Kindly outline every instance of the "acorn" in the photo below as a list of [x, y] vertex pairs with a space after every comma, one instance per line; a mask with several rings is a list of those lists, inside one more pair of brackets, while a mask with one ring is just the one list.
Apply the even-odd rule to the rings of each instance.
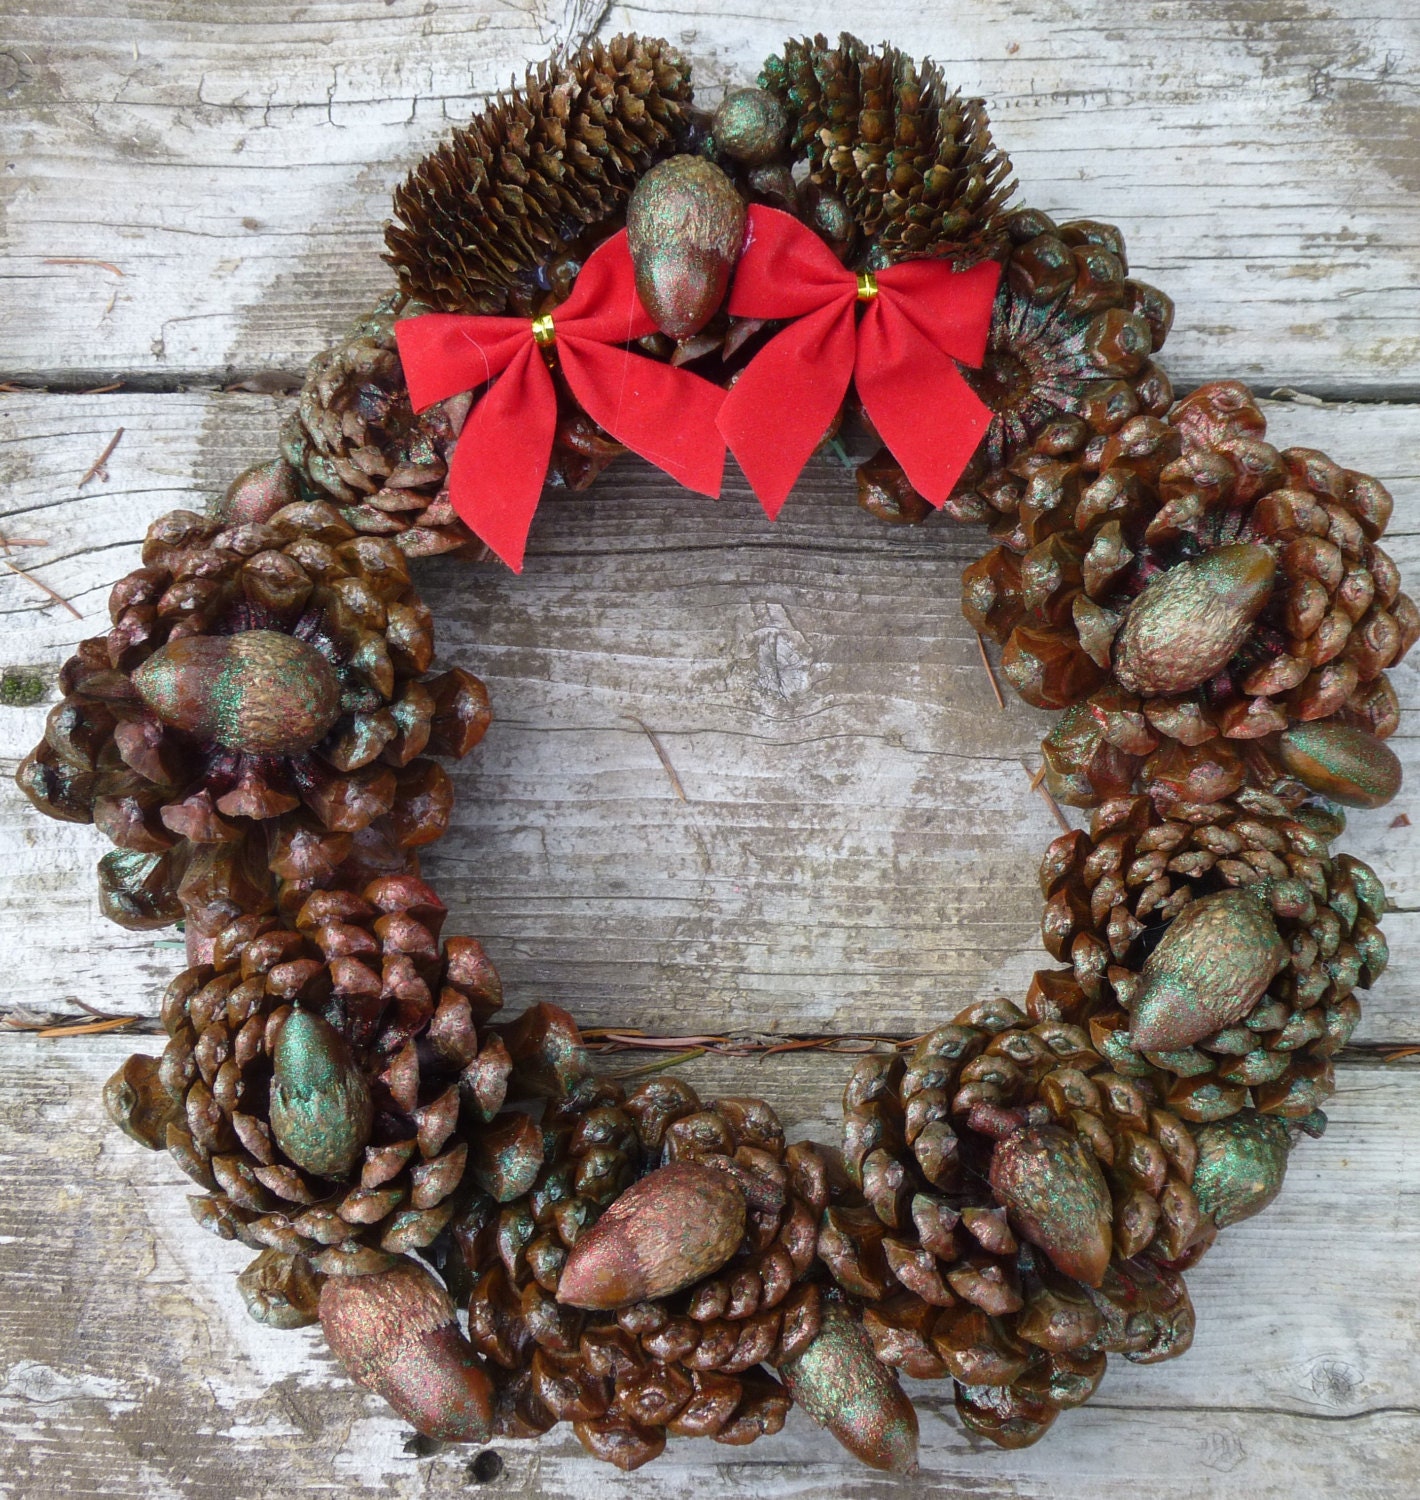
[[1093, 1151], [1077, 1136], [1055, 1125], [1021, 1128], [997, 1142], [993, 1150], [988, 1181], [998, 1202], [1007, 1209], [1012, 1228], [1043, 1250], [1059, 1270], [1091, 1287], [1099, 1287], [1111, 1259], [1113, 1211], [1109, 1189]]
[[592, 1227], [576, 1241], [564, 1265], [557, 1288], [557, 1301], [584, 1309], [611, 1310], [666, 1297], [716, 1272], [739, 1247], [745, 1232], [747, 1203], [730, 1175], [696, 1161], [677, 1161], [648, 1174], [615, 1199]]
[[677, 154], [652, 168], [638, 183], [628, 202], [626, 227], [637, 292], [645, 308], [661, 330], [679, 341], [702, 329], [722, 304], [743, 240], [746, 206], [726, 173], [703, 157]]
[[750, 167], [760, 167], [774, 160], [783, 148], [788, 135], [789, 123], [785, 110], [777, 98], [763, 89], [746, 87], [730, 90], [714, 113], [711, 124], [711, 136], [716, 152]]
[[1226, 1119], [1203, 1125], [1194, 1133], [1199, 1155], [1191, 1186], [1202, 1210], [1211, 1216], [1219, 1229], [1259, 1213], [1277, 1197], [1283, 1183], [1291, 1144], [1285, 1124], [1277, 1118], [1246, 1110]]
[[252, 754], [294, 754], [311, 748], [327, 735], [340, 712], [340, 685], [331, 664], [311, 644], [277, 631], [252, 630], [228, 636], [181, 636], [158, 649], [133, 674], [132, 681], [144, 703], [166, 724], [232, 749]]
[[1379, 808], [1393, 799], [1401, 788], [1403, 773], [1401, 763], [1389, 746], [1364, 729], [1330, 721], [1297, 724], [1283, 733], [1278, 742], [1278, 754], [1286, 770], [1312, 790], [1345, 805], [1362, 808]]
[[890, 1369], [879, 1362], [860, 1321], [842, 1302], [824, 1302], [820, 1330], [801, 1354], [777, 1367], [796, 1403], [818, 1424], [834, 1436], [850, 1453], [875, 1469], [908, 1474], [917, 1468], [918, 1421], [912, 1404]]
[[1189, 902], [1172, 922], [1143, 966], [1131, 1027], [1131, 1045], [1144, 1053], [1179, 1050], [1247, 1016], [1287, 959], [1289, 952], [1266, 908], [1250, 888], [1226, 890]]
[[1277, 571], [1274, 557], [1265, 547], [1241, 543], [1217, 547], [1200, 558], [1183, 561], [1153, 579], [1131, 603], [1113, 645], [1115, 677], [1126, 690], [1148, 696], [1186, 692], [1217, 675], [1237, 651], [1270, 596]]
[[493, 1389], [472, 1347], [459, 1330], [454, 1302], [433, 1275], [407, 1259], [385, 1271], [363, 1276], [334, 1276], [326, 1279], [319, 1298], [319, 1316], [329, 1347], [352, 1378], [381, 1396], [423, 1435], [442, 1441], [484, 1443], [491, 1435]]
[[275, 1043], [269, 1113], [271, 1128], [279, 1148], [298, 1166], [319, 1176], [342, 1177], [350, 1172], [370, 1139], [373, 1121], [373, 1103], [365, 1076], [353, 1061], [342, 1037], [331, 1024], [298, 1007], [282, 1022]]

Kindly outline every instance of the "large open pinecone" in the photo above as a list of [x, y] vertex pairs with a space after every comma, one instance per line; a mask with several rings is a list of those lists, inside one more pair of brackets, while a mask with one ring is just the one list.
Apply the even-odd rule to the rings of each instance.
[[[1387, 966], [1387, 946], [1379, 925], [1387, 902], [1381, 882], [1365, 863], [1328, 848], [1345, 826], [1337, 812], [1248, 787], [1234, 797], [1205, 804], [1159, 806], [1144, 796], [1114, 798], [1096, 809], [1089, 835], [1079, 831], [1056, 838], [1042, 862], [1043, 936], [1047, 951], [1072, 967], [1037, 974], [1026, 1005], [1031, 1014], [1089, 1025], [1094, 1042], [1118, 1072], [1146, 1080], [1167, 1073], [1167, 1107], [1191, 1122], [1212, 1122], [1249, 1110], [1295, 1122], [1311, 1117], [1333, 1090], [1333, 1055], [1348, 1042], [1361, 1013], [1353, 991], [1371, 986]], [[1187, 1041], [1177, 1029], [1139, 1050], [1131, 1031], [1155, 1012], [1149, 995], [1176, 981], [1179, 963], [1205, 964], [1207, 942], [1229, 950], [1224, 956], [1239, 972], [1212, 976], [1218, 993], [1239, 999], [1229, 1015], [1201, 1013]], [[1199, 924], [1202, 905], [1227, 927]], [[1194, 931], [1169, 937], [1180, 918]]]
[[765, 61], [760, 84], [781, 101], [793, 124], [790, 157], [808, 162], [810, 181], [845, 204], [856, 232], [845, 250], [850, 263], [876, 269], [904, 259], [934, 256], [968, 263], [996, 252], [1002, 242], [1001, 209], [1014, 189], [1009, 158], [993, 143], [984, 103], [949, 90], [939, 67], [930, 61], [918, 64], [892, 47], [873, 49], [845, 33], [834, 47], [822, 36], [788, 43], [783, 54]]
[[[497, 1430], [524, 1437], [569, 1420], [588, 1452], [628, 1470], [659, 1454], [669, 1432], [741, 1445], [782, 1426], [790, 1398], [768, 1368], [801, 1354], [819, 1330], [820, 1289], [806, 1278], [813, 1265], [817, 1218], [829, 1199], [825, 1164], [811, 1146], [789, 1146], [770, 1107], [754, 1099], [725, 1099], [706, 1104], [679, 1078], [659, 1078], [627, 1091], [612, 1078], [592, 1075], [569, 1016], [542, 1005], [505, 1033], [514, 1069], [513, 1086], [553, 1095], [543, 1119], [541, 1139], [503, 1157], [536, 1177], [477, 1198], [451, 1227], [462, 1260], [449, 1279], [467, 1278], [470, 1340], [488, 1362], [497, 1392]], [[641, 1222], [668, 1216], [678, 1224], [694, 1214], [694, 1200], [658, 1170], [680, 1163], [714, 1167], [743, 1197], [747, 1208], [743, 1238], [704, 1273], [671, 1295], [655, 1295], [624, 1270], [612, 1295], [594, 1300], [620, 1305], [597, 1311], [557, 1299], [570, 1254], [612, 1205], [638, 1183], [656, 1192], [636, 1209]]]
[[367, 869], [394, 868], [381, 844], [409, 850], [440, 836], [452, 806], [452, 783], [431, 755], [461, 757], [477, 743], [490, 720], [486, 692], [476, 678], [459, 668], [425, 679], [433, 654], [432, 620], [410, 583], [407, 559], [388, 539], [358, 535], [327, 502], [298, 502], [278, 507], [268, 518], [227, 525], [186, 511], [171, 512], [149, 527], [140, 567], [118, 582], [110, 598], [111, 630], [81, 643], [61, 672], [62, 701], [49, 714], [44, 739], [20, 766], [16, 779], [42, 812], [68, 821], [93, 821], [121, 850], [100, 866], [107, 913], [131, 925], [160, 925], [178, 917], [178, 885], [196, 860], [201, 880], [215, 860], [238, 883], [242, 861], [261, 870], [268, 836], [283, 859], [310, 837], [334, 835], [346, 843], [325, 848], [328, 876], [363, 843]]
[[1186, 1124], [1164, 1106], [1154, 1079], [1127, 1080], [1109, 1067], [1080, 1025], [1049, 1018], [1035, 1022], [1004, 1000], [972, 1006], [919, 1042], [909, 1056], [865, 1058], [845, 1090], [845, 1159], [862, 1199], [829, 1206], [824, 1216], [818, 1253], [841, 1286], [863, 1304], [862, 1319], [881, 1361], [919, 1379], [953, 1378], [959, 1412], [969, 1428], [1007, 1447], [1037, 1439], [1061, 1409], [1083, 1404], [1099, 1385], [1108, 1352], [1146, 1363], [1183, 1353], [1192, 1338], [1193, 1314], [1179, 1270], [1204, 1252], [1216, 1231], [1190, 1186], [1199, 1152]]
[[502, 1002], [498, 978], [477, 941], [439, 936], [446, 910], [433, 890], [413, 877], [386, 877], [357, 890], [333, 889], [311, 894], [287, 929], [270, 917], [241, 917], [218, 936], [211, 961], [179, 974], [163, 997], [162, 1018], [170, 1039], [160, 1059], [136, 1054], [109, 1080], [104, 1101], [117, 1124], [146, 1147], [166, 1150], [206, 1193], [192, 1200], [195, 1217], [214, 1233], [263, 1252], [242, 1281], [254, 1317], [286, 1327], [313, 1321], [320, 1276], [383, 1271], [399, 1256], [432, 1244], [476, 1187], [490, 1180], [490, 1145], [518, 1115], [500, 1118], [511, 1064], [501, 1040], [479, 1029]]
[[653, 164], [683, 147], [691, 92], [688, 63], [667, 43], [658, 39], [619, 36], [607, 42], [593, 41], [571, 56], [539, 64], [514, 88], [418, 164], [394, 194], [395, 222], [386, 227], [387, 256], [406, 294], [443, 312], [531, 314], [531, 304], [549, 288], [542, 269], [590, 226], [606, 225], [623, 211], [633, 185]]
[[1278, 450], [1263, 440], [1264, 419], [1244, 386], [1221, 381], [1201, 388], [1176, 406], [1166, 421], [1137, 415], [1107, 437], [1062, 460], [1035, 454], [1019, 475], [1011, 535], [964, 574], [963, 610], [975, 628], [1004, 643], [1003, 670], [1022, 696], [1037, 707], [1065, 709], [1103, 686], [1109, 673], [1142, 714], [1143, 734], [1191, 749], [1212, 739], [1251, 740], [1336, 714], [1383, 736], [1395, 727], [1394, 695], [1383, 674], [1420, 636], [1420, 612], [1400, 590], [1398, 569], [1377, 543], [1391, 515], [1391, 497], [1375, 479], [1340, 467], [1313, 449]]

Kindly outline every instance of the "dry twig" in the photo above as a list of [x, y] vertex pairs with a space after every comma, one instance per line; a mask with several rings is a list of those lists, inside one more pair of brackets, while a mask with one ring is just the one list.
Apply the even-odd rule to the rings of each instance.
[[1049, 807], [1061, 830], [1066, 833], [1074, 832], [1071, 824], [1067, 820], [1056, 799], [1044, 783], [1045, 771], [1043, 765], [1038, 773], [1032, 772], [1028, 764], [1023, 759], [1021, 765], [1031, 779], [1031, 790], [1039, 792]]
[[999, 710], [1005, 711], [1005, 703], [999, 683], [989, 658], [982, 635], [977, 631], [976, 636], [981, 660], [988, 677]]
[[656, 734], [644, 721], [633, 715], [625, 716], [638, 725], [648, 738], [678, 798], [683, 802], [688, 801], [684, 788], [667, 752]]
[[69, 600], [29, 572], [19, 567], [7, 558], [1, 559], [11, 572], [33, 584], [53, 600], [63, 605], [76, 620], [83, 621], [83, 615]]
[[103, 451], [80, 480], [77, 487], [81, 489], [95, 477], [101, 477], [106, 481], [108, 477], [106, 466], [107, 461], [114, 451], [124, 434], [124, 427], [119, 427]]
[[83, 257], [50, 257], [41, 262], [46, 265], [63, 266], [89, 266], [103, 269], [123, 278], [126, 273], [116, 265], [110, 262], [93, 258]]

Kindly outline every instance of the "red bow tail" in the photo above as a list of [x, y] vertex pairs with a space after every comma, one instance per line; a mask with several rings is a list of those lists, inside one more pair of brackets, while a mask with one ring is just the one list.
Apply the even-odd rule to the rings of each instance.
[[[825, 436], [852, 377], [866, 413], [916, 489], [936, 507], [944, 502], [988, 427], [992, 415], [963, 378], [957, 364], [979, 366], [984, 356], [1000, 267], [988, 262], [958, 273], [942, 261], [920, 260], [889, 268], [863, 285], [803, 223], [780, 211], [757, 206], [749, 210], [749, 226], [729, 304], [732, 315], [796, 319], [753, 359], [726, 397], [720, 413], [720, 429], [771, 519], [777, 514], [807, 460]], [[860, 295], [868, 302], [860, 321], [854, 315]]]
[[[491, 383], [464, 423], [450, 468], [449, 491], [452, 505], [474, 533], [514, 570], [521, 571], [527, 537], [550, 463], [557, 418], [557, 395], [530, 319], [432, 314], [397, 323], [396, 335], [414, 410]], [[585, 263], [569, 298], [553, 312], [552, 334], [563, 374], [582, 408], [615, 438], [697, 492], [719, 495], [725, 448], [715, 426], [722, 393], [706, 380], [618, 347], [650, 333], [654, 326], [635, 294], [633, 272], [623, 232], [604, 243]]]

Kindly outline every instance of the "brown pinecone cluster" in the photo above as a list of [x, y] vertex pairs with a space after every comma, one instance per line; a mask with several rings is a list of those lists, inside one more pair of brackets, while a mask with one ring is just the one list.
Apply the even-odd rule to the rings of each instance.
[[159, 1059], [135, 1054], [109, 1082], [104, 1099], [113, 1118], [134, 1140], [169, 1153], [206, 1194], [191, 1201], [199, 1224], [261, 1252], [240, 1283], [256, 1320], [288, 1328], [315, 1321], [322, 1278], [388, 1271], [400, 1256], [431, 1245], [475, 1186], [491, 1180], [490, 1145], [482, 1130], [502, 1109], [512, 1064], [500, 1040], [478, 1029], [502, 1002], [498, 978], [478, 943], [470, 939], [439, 940], [446, 909], [427, 884], [406, 876], [378, 879], [363, 889], [317, 890], [302, 904], [288, 928], [272, 917], [241, 917], [217, 936], [211, 960], [180, 973], [163, 998], [162, 1019], [170, 1040]]
[[521, 88], [513, 88], [416, 166], [393, 197], [397, 222], [386, 226], [387, 257], [408, 296], [445, 312], [533, 314], [533, 304], [549, 290], [545, 267], [594, 225], [612, 230], [637, 180], [658, 161], [684, 146], [691, 92], [688, 63], [664, 41], [620, 35], [608, 42], [593, 41], [570, 57], [543, 63], [530, 70]]
[[[871, 48], [846, 33], [834, 47], [822, 36], [788, 43], [782, 55], [767, 60], [760, 75], [761, 86], [779, 100], [792, 125], [790, 160], [807, 162], [811, 185], [846, 210], [850, 232], [838, 237], [849, 263], [875, 269], [912, 257], [946, 257], [965, 264], [997, 253], [1002, 237], [1002, 208], [1014, 190], [1009, 159], [993, 142], [984, 102], [949, 90], [940, 69], [932, 62], [917, 63], [892, 47]], [[826, 204], [814, 216], [825, 229], [833, 223]]]
[[[271, 869], [292, 887], [286, 905], [325, 880], [408, 869], [411, 851], [441, 835], [452, 807], [452, 783], [431, 755], [460, 758], [479, 741], [491, 717], [482, 683], [460, 668], [427, 678], [434, 648], [431, 616], [410, 585], [407, 558], [390, 540], [358, 534], [327, 502], [282, 502], [287, 489], [272, 465], [245, 481], [265, 495], [266, 516], [228, 524], [178, 510], [150, 526], [139, 566], [112, 590], [109, 633], [83, 641], [61, 672], [62, 701], [50, 712], [43, 741], [21, 764], [16, 779], [40, 810], [67, 821], [91, 821], [119, 847], [99, 864], [105, 913], [129, 927], [165, 925], [184, 915], [209, 940], [238, 914], [271, 909]], [[238, 511], [263, 508], [239, 499]]]
[[308, 498], [323, 499], [339, 508], [342, 518], [360, 534], [394, 537], [407, 556], [428, 556], [448, 552], [482, 553], [482, 548], [454, 512], [447, 493], [446, 476], [455, 443], [474, 398], [465, 392], [416, 415], [412, 410], [394, 336], [396, 318], [426, 309], [395, 293], [352, 327], [345, 338], [312, 361], [295, 410], [282, 427], [281, 448]]
[[[1381, 484], [1308, 449], [1278, 450], [1263, 439], [1264, 419], [1245, 387], [1224, 381], [1202, 387], [1176, 406], [1166, 421], [1140, 414], [1072, 457], [1021, 459], [1002, 523], [1014, 534], [966, 571], [963, 610], [976, 629], [1003, 643], [1002, 669], [1024, 698], [1037, 707], [1064, 709], [1089, 699], [1088, 712], [1117, 756], [1101, 752], [1110, 772], [1094, 795], [1115, 795], [1140, 766], [1145, 782], [1166, 781], [1186, 800], [1204, 800], [1204, 783], [1225, 795], [1242, 783], [1241, 750], [1297, 724], [1336, 717], [1382, 738], [1396, 726], [1395, 694], [1384, 674], [1420, 636], [1420, 612], [1401, 590], [1398, 569], [1377, 543], [1391, 515], [1392, 499]], [[1079, 743], [1051, 766], [1072, 801], [1092, 779], [1087, 757]], [[1083, 738], [1089, 723], [1081, 712], [1061, 723], [1054, 742]]]
[[907, 1058], [872, 1057], [859, 1064], [844, 1094], [844, 1160], [861, 1197], [826, 1210], [818, 1253], [840, 1286], [862, 1304], [862, 1321], [881, 1361], [917, 1379], [953, 1378], [958, 1409], [968, 1428], [1006, 1447], [1024, 1446], [1040, 1437], [1059, 1411], [1085, 1402], [1101, 1382], [1109, 1352], [1147, 1363], [1183, 1354], [1192, 1339], [1193, 1313], [1179, 1270], [1206, 1250], [1215, 1229], [1191, 1188], [1198, 1148], [1185, 1123], [1167, 1108], [1151, 1082], [1128, 1079], [1109, 1067], [1080, 1025], [1052, 1018], [1033, 1022], [1005, 1000], [973, 1006], [920, 1041]]
[[[778, 1117], [762, 1101], [736, 1098], [705, 1103], [679, 1078], [659, 1078], [627, 1091], [613, 1079], [590, 1074], [569, 1017], [540, 1006], [506, 1034], [517, 1084], [527, 1084], [528, 1054], [558, 1057], [556, 1076], [531, 1079], [533, 1088], [556, 1092], [544, 1115], [540, 1141], [527, 1141], [522, 1158], [536, 1178], [516, 1194], [483, 1196], [452, 1226], [468, 1288], [470, 1340], [488, 1362], [496, 1393], [495, 1431], [529, 1437], [567, 1420], [590, 1453], [629, 1471], [660, 1454], [670, 1433], [741, 1445], [782, 1426], [790, 1401], [772, 1369], [802, 1354], [820, 1330], [820, 1291], [812, 1279], [818, 1218], [829, 1198], [826, 1165], [811, 1145], [787, 1145]], [[724, 1235], [716, 1232], [722, 1201], [733, 1211]], [[637, 1255], [643, 1243], [663, 1246], [654, 1263]]]
[[[1205, 804], [1171, 804], [1165, 813], [1145, 795], [1112, 799], [1096, 809], [1089, 834], [1079, 831], [1055, 839], [1042, 862], [1043, 936], [1047, 950], [1070, 969], [1038, 973], [1026, 1006], [1031, 1013], [1089, 1026], [1094, 1043], [1116, 1071], [1136, 1080], [1167, 1073], [1166, 1107], [1193, 1124], [1225, 1119], [1245, 1111], [1318, 1125], [1312, 1115], [1334, 1090], [1332, 1057], [1347, 1043], [1361, 1015], [1355, 990], [1370, 987], [1387, 967], [1388, 949], [1379, 925], [1387, 903], [1382, 883], [1364, 862], [1329, 849], [1345, 822], [1329, 808], [1244, 787], [1236, 796]], [[1162, 1003], [1188, 994], [1188, 966], [1197, 965], [1213, 998], [1159, 1024]]]

